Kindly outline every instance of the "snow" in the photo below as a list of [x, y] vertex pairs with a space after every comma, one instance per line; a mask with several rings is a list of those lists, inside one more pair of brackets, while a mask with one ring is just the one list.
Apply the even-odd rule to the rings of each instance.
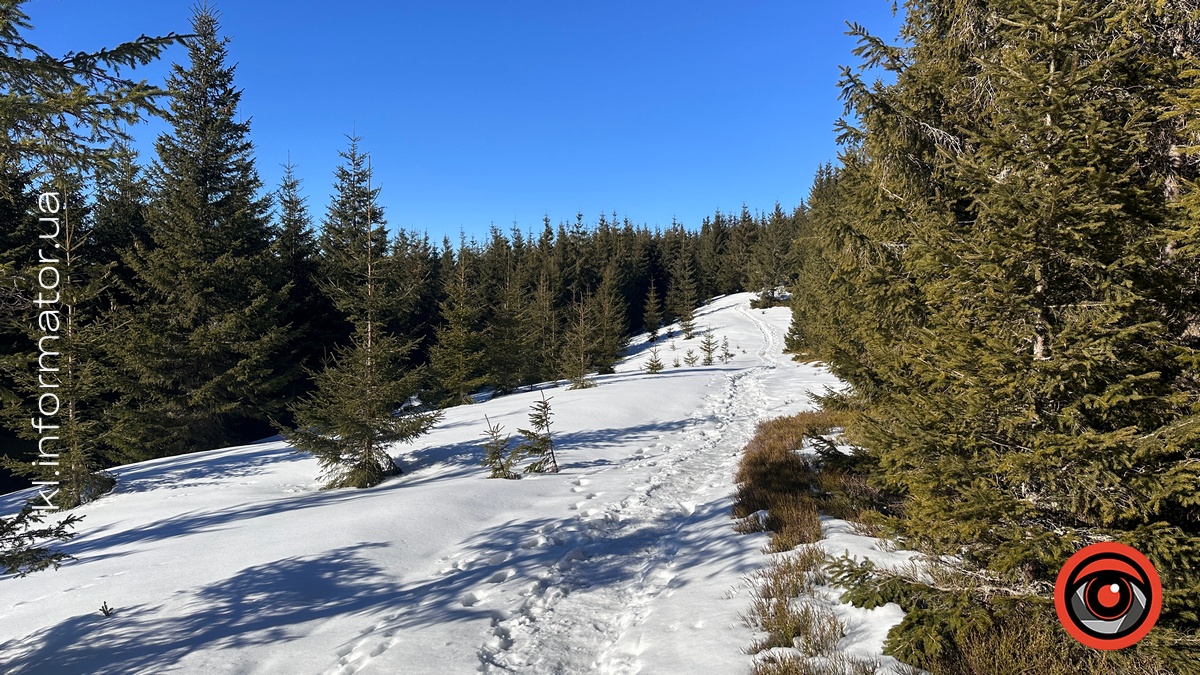
[[[750, 601], [748, 574], [766, 565], [765, 534], [734, 534], [730, 514], [732, 479], [740, 451], [761, 420], [812, 408], [807, 394], [841, 386], [820, 366], [795, 363], [781, 351], [790, 316], [787, 309], [750, 310], [751, 293], [718, 298], [697, 312], [697, 338], [657, 343], [667, 369], [654, 376], [641, 371], [650, 354], [644, 339], [636, 340], [614, 374], [596, 377], [597, 388], [571, 391], [561, 384], [450, 409], [432, 433], [394, 451], [406, 474], [367, 490], [319, 491], [317, 461], [276, 441], [155, 460], [119, 468], [116, 491], [79, 509], [78, 537], [59, 547], [78, 558], [58, 570], [0, 581], [0, 671], [13, 674], [258, 673], [748, 673], [753, 659], [742, 651], [756, 637], [740, 620]], [[562, 472], [513, 481], [489, 480], [480, 464], [484, 415], [514, 434], [543, 392], [552, 401], [554, 437]], [[903, 617], [894, 605], [869, 611], [838, 604], [834, 588], [824, 598], [848, 626], [840, 649], [857, 656], [878, 656], [888, 629]], [[902, 565], [912, 557], [856, 534], [842, 521], [826, 520], [826, 549]], [[708, 331], [727, 337], [735, 356], [729, 364], [674, 368], [669, 364]], [[0, 513], [14, 513], [23, 494], [0, 497]], [[106, 619], [98, 610], [103, 602], [117, 611]]]

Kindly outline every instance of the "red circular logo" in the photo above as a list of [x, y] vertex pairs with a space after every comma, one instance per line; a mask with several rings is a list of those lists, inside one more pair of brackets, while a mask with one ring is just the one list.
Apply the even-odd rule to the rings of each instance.
[[1149, 632], [1159, 617], [1162, 601], [1161, 583], [1157, 572], [1145, 556], [1129, 546], [1113, 542], [1102, 542], [1085, 547], [1073, 555], [1060, 570], [1056, 581], [1054, 599], [1058, 618], [1072, 636], [1084, 645], [1101, 650], [1121, 649], [1137, 642]]

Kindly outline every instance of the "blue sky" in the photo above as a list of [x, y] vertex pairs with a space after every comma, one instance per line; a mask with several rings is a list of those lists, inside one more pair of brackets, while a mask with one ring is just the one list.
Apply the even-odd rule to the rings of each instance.
[[[837, 98], [838, 65], [855, 63], [844, 21], [857, 21], [884, 38], [893, 39], [900, 23], [886, 0], [847, 0], [838, 3], [781, 1], [543, 2], [312, 2], [305, 0], [215, 2], [244, 94], [239, 113], [251, 119], [259, 174], [273, 189], [289, 156], [297, 166], [314, 215], [323, 214], [346, 133], [356, 132], [371, 155], [389, 226], [428, 230], [433, 237], [484, 234], [490, 225], [538, 229], [544, 213], [557, 223], [582, 212], [589, 223], [604, 211], [653, 227], [669, 225], [673, 217], [691, 228], [715, 210], [770, 210], [777, 200], [788, 209], [806, 197], [815, 168], [837, 156], [832, 125], [843, 109]], [[52, 53], [108, 47], [137, 35], [188, 31], [191, 2], [172, 0], [31, 0], [25, 7], [35, 26], [29, 38]], [[175, 48], [161, 64], [142, 70], [147, 79], [160, 82], [170, 61], [187, 59], [184, 48]], [[148, 161], [160, 122], [137, 129], [144, 161]]]

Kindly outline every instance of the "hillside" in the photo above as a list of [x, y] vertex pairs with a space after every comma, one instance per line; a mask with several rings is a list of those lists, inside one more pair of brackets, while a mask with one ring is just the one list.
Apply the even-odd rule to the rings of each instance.
[[[62, 547], [78, 559], [59, 570], [0, 581], [0, 663], [5, 673], [467, 673], [471, 672], [748, 673], [751, 659], [741, 651], [754, 637], [738, 618], [749, 602], [746, 575], [764, 564], [764, 534], [735, 535], [729, 515], [732, 470], [759, 420], [810, 408], [806, 394], [839, 384], [820, 367], [795, 363], [782, 352], [788, 309], [750, 310], [748, 293], [718, 299], [697, 311], [698, 328], [727, 338], [736, 356], [726, 365], [672, 368], [671, 361], [701, 340], [659, 342], [666, 370], [651, 377], [640, 370], [650, 354], [638, 340], [613, 374], [595, 378], [599, 386], [585, 391], [547, 386], [562, 473], [492, 481], [479, 463], [485, 415], [515, 435], [540, 392], [523, 392], [474, 405], [450, 408], [432, 433], [394, 452], [406, 473], [373, 489], [318, 491], [317, 462], [276, 441], [161, 459], [118, 468], [115, 492], [81, 508], [80, 536]], [[854, 649], [878, 652], [886, 626], [857, 630], [847, 641], [870, 639]], [[19, 495], [0, 501], [5, 512], [15, 509]], [[97, 610], [104, 602], [117, 610], [107, 619]]]

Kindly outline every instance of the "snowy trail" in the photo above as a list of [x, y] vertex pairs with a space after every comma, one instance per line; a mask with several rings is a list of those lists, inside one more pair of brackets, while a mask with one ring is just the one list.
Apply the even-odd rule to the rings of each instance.
[[[769, 325], [739, 303], [737, 313], [755, 328], [762, 341], [754, 356], [760, 363], [712, 378], [706, 387], [718, 389], [689, 414], [687, 426], [636, 450], [625, 464], [581, 473], [568, 481], [574, 498], [564, 519], [535, 526], [519, 548], [544, 551], [531, 573], [521, 574], [511, 565], [515, 556], [506, 548], [474, 550], [442, 573], [450, 577], [482, 567], [495, 568], [482, 587], [463, 593], [461, 601], [465, 606], [490, 608], [491, 618], [488, 633], [477, 650], [480, 672], [635, 674], [644, 670], [643, 653], [648, 647], [642, 626], [659, 605], [678, 594], [677, 603], [696, 607], [689, 629], [703, 629], [714, 597], [689, 599], [698, 584], [680, 588], [681, 567], [698, 567], [696, 538], [713, 538], [713, 520], [723, 523], [721, 538], [735, 540], [728, 517], [733, 478], [740, 452], [759, 421], [769, 416], [763, 389], [764, 378], [783, 361], [781, 327]], [[393, 630], [385, 621], [376, 627], [384, 641], [368, 649], [369, 639], [363, 639], [357, 662], [344, 658], [329, 673], [355, 673], [396, 643]], [[677, 650], [665, 672], [698, 672], [713, 665], [712, 651]], [[745, 589], [724, 583], [709, 595], [728, 601]], [[744, 640], [723, 647], [745, 670], [749, 663], [740, 653]], [[748, 541], [740, 553], [755, 556], [762, 542]], [[720, 618], [737, 633], [736, 611]], [[726, 603], [741, 611], [741, 599]]]
[[[373, 673], [749, 673], [752, 660], [741, 651], [754, 637], [739, 619], [749, 604], [747, 575], [763, 566], [765, 534], [734, 534], [729, 512], [738, 455], [760, 420], [811, 408], [806, 395], [838, 384], [823, 368], [795, 363], [781, 353], [788, 309], [750, 310], [748, 293], [718, 299], [698, 311], [696, 339], [658, 342], [665, 362], [697, 347], [705, 330], [728, 339], [736, 357], [728, 364], [672, 368], [647, 376], [648, 345], [637, 341], [613, 375], [600, 376], [595, 389], [548, 388], [562, 473], [510, 481], [486, 479], [479, 445], [486, 415], [509, 431], [525, 426], [530, 405], [542, 392], [524, 392], [446, 411], [446, 418], [419, 444], [395, 448], [406, 474], [369, 490], [318, 491], [316, 461], [275, 442], [174, 457], [118, 468], [118, 490], [81, 510], [86, 517], [78, 538], [63, 547], [79, 559], [56, 571], [0, 582], [0, 673], [178, 673], [287, 675]], [[118, 609], [111, 619], [95, 612], [103, 601]], [[0, 497], [0, 509], [11, 510], [15, 497]]]
[[[756, 422], [754, 412], [761, 409], [762, 396], [757, 393], [762, 366], [732, 375], [720, 392], [707, 396], [704, 406], [692, 413], [693, 425], [666, 442], [646, 449], [626, 470], [636, 476], [618, 494], [624, 498], [605, 501], [594, 493], [571, 508], [580, 510], [577, 527], [552, 529], [544, 533], [568, 551], [539, 581], [512, 619], [496, 623], [495, 636], [479, 652], [485, 671], [508, 670], [525, 672], [626, 674], [640, 672], [641, 641], [629, 634], [645, 621], [661, 595], [674, 593], [672, 583], [678, 574], [676, 559], [694, 521], [698, 506], [714, 506], [725, 501], [738, 450], [748, 440]], [[580, 487], [589, 485], [596, 473], [575, 480]]]

